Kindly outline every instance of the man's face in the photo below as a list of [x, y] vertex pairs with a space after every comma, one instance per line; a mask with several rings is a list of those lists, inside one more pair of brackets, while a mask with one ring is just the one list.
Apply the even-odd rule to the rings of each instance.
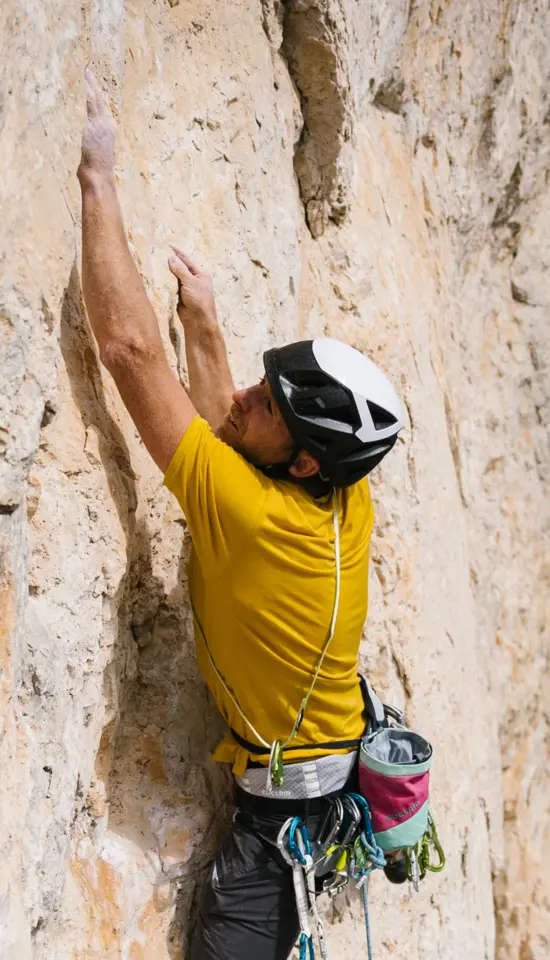
[[290, 459], [294, 448], [293, 441], [271, 392], [268, 382], [264, 377], [258, 384], [235, 393], [230, 413], [225, 418], [217, 433], [218, 437], [238, 452], [250, 462], [257, 466], [286, 462]]

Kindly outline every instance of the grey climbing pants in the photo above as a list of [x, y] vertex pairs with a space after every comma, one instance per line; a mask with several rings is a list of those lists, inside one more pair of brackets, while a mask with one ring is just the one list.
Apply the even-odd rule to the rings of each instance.
[[[310, 838], [314, 839], [319, 825], [324, 819], [329, 806], [329, 798], [297, 801], [266, 800], [249, 796], [241, 790], [237, 790], [237, 808], [232, 829], [222, 846], [201, 896], [198, 921], [192, 943], [190, 960], [287, 960], [298, 937], [299, 925], [295, 903], [292, 870], [282, 857], [276, 845], [277, 835], [289, 816], [300, 815], [307, 824]], [[330, 796], [341, 795], [343, 790]]]

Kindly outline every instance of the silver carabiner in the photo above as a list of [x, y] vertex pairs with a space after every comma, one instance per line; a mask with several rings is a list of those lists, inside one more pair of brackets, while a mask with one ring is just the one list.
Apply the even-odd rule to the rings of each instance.
[[420, 870], [417, 856], [415, 850], [411, 849], [409, 854], [411, 874], [411, 878], [413, 885], [414, 890], [419, 893], [420, 883]]
[[362, 814], [356, 802], [349, 796], [345, 795], [342, 799], [344, 805], [347, 809], [350, 815], [351, 821], [349, 826], [340, 844], [341, 848], [346, 847], [352, 840], [362, 822]]
[[338, 797], [333, 801], [336, 809], [333, 824], [327, 836], [323, 842], [323, 844], [327, 849], [337, 836], [342, 826], [344, 817], [344, 807], [341, 798]]
[[323, 892], [328, 894], [332, 898], [336, 896], [344, 890], [349, 881], [348, 873], [338, 871], [332, 879], [328, 879], [323, 882]]
[[[321, 832], [321, 840], [316, 841], [317, 847], [317, 852], [315, 860], [315, 866], [317, 870], [321, 865], [334, 856], [335, 851], [328, 856], [327, 853], [331, 846], [335, 844], [336, 838], [342, 827], [344, 816], [344, 810], [341, 798], [338, 797], [333, 800], [334, 806], [329, 812], [334, 818], [333, 822], [326, 837], [323, 839]], [[326, 818], [322, 828], [324, 829], [328, 820]]]

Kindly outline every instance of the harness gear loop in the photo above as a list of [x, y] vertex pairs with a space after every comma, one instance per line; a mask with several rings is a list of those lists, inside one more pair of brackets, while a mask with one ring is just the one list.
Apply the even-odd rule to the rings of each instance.
[[292, 729], [288, 737], [284, 742], [280, 738], [270, 744], [264, 740], [248, 719], [239, 705], [237, 700], [216, 665], [192, 601], [191, 608], [213, 670], [240, 716], [259, 742], [270, 754], [269, 766], [270, 780], [271, 784], [278, 787], [282, 785], [284, 776], [283, 752], [298, 733], [327, 652], [334, 636], [339, 606], [341, 575], [340, 540], [339, 509], [337, 490], [333, 487], [333, 525], [335, 537], [335, 561], [336, 577], [334, 602], [328, 636], [321, 653], [308, 691], [302, 700]]

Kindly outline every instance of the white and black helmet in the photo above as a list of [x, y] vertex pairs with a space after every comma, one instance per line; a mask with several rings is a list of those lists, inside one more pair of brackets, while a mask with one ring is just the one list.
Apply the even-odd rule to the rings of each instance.
[[401, 405], [389, 380], [375, 364], [351, 346], [329, 337], [294, 343], [267, 351], [264, 355], [265, 372], [272, 392], [298, 451], [303, 446], [320, 462], [322, 479], [337, 487], [349, 486], [368, 474], [394, 446], [399, 431], [404, 425]]

